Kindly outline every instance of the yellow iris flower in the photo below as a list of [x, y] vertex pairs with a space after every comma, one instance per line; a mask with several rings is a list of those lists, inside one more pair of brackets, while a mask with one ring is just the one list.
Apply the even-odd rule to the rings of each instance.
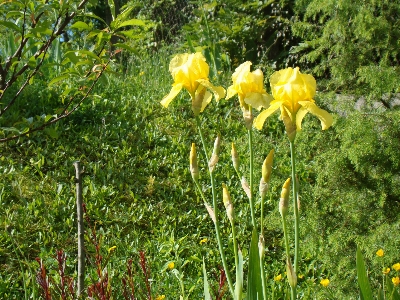
[[[326, 111], [318, 107], [313, 99], [316, 93], [316, 82], [313, 76], [301, 73], [298, 67], [294, 69], [290, 68], [284, 69], [276, 72], [270, 77], [270, 82], [272, 93], [274, 100], [270, 102], [270, 106], [262, 106], [266, 109], [260, 113], [254, 121], [254, 126], [260, 131], [266, 119], [277, 110], [280, 109], [281, 113], [281, 117], [285, 115], [289, 116], [292, 123], [296, 125], [296, 129], [297, 131], [301, 130], [301, 121], [308, 112], [318, 117], [321, 122], [323, 131], [332, 125], [333, 119], [331, 115]], [[255, 107], [256, 104], [261, 104], [258, 102], [253, 104], [253, 100], [250, 98], [245, 102]]]
[[191, 54], [186, 53], [177, 55], [170, 61], [169, 70], [174, 80], [170, 93], [162, 99], [161, 104], [166, 108], [170, 103], [179, 93], [184, 87], [189, 93], [192, 100], [192, 110], [196, 116], [205, 109], [205, 108], [211, 101], [212, 95], [208, 90], [214, 93], [216, 100], [225, 97], [225, 89], [219, 86], [215, 86], [208, 80], [209, 71], [209, 67], [203, 55], [199, 52]]
[[227, 90], [227, 95], [226, 99], [230, 98], [237, 94], [239, 99], [240, 105], [243, 111], [249, 110], [248, 102], [251, 102], [251, 105], [259, 110], [263, 107], [267, 107], [272, 99], [272, 97], [268, 94], [264, 88], [264, 82], [263, 73], [260, 69], [250, 72], [250, 66], [253, 64], [249, 61], [246, 61], [236, 68], [232, 76], [233, 85], [229, 86]]

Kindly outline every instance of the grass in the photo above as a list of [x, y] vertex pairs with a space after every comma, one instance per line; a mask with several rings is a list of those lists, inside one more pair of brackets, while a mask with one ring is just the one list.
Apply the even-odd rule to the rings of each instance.
[[[89, 216], [100, 240], [102, 257], [108, 257], [108, 248], [116, 246], [106, 266], [111, 280], [115, 299], [122, 299], [122, 277], [127, 274], [126, 262], [133, 257], [136, 277], [140, 276], [139, 251], [145, 251], [151, 274], [153, 295], [166, 295], [168, 299], [178, 299], [181, 292], [180, 276], [188, 299], [203, 299], [202, 258], [205, 258], [211, 286], [218, 287], [220, 260], [213, 234], [212, 222], [192, 182], [189, 170], [189, 150], [192, 142], [200, 143], [186, 94], [182, 93], [166, 110], [158, 103], [169, 90], [172, 83], [168, 69], [171, 52], [163, 51], [138, 58], [132, 58], [123, 74], [118, 77], [114, 76], [97, 88], [95, 95], [68, 119], [55, 126], [57, 137], [52, 139], [45, 131], [20, 140], [0, 145], [0, 225], [0, 299], [39, 299], [39, 288], [35, 281], [38, 265], [34, 258], [41, 257], [51, 275], [57, 279], [56, 251], [63, 248], [67, 256], [66, 274], [76, 276], [76, 247], [74, 174], [73, 161], [80, 160], [84, 170], [84, 198]], [[360, 116], [351, 124], [338, 116], [333, 130], [321, 133], [318, 121], [307, 116], [303, 132], [298, 136], [299, 162], [298, 171], [301, 183], [303, 260], [300, 267], [304, 271], [298, 293], [306, 299], [324, 299], [326, 293], [332, 291], [342, 299], [357, 299], [354, 246], [357, 241], [367, 253], [366, 258], [376, 279], [374, 285], [379, 285], [381, 263], [373, 257], [378, 248], [386, 249], [385, 266], [397, 262], [399, 242], [397, 236], [399, 222], [394, 218], [385, 218], [385, 205], [390, 207], [392, 216], [399, 213], [398, 189], [387, 192], [385, 182], [375, 178], [376, 186], [366, 187], [374, 177], [365, 170], [370, 162], [358, 160], [366, 157], [348, 142], [355, 138], [350, 129], [360, 124], [369, 124], [359, 130], [365, 130], [365, 137], [378, 136], [373, 124], [380, 116], [371, 116], [366, 123]], [[256, 178], [261, 175], [261, 163], [271, 148], [275, 149], [275, 166], [266, 205], [266, 267], [270, 294], [281, 300], [287, 283], [275, 282], [273, 277], [285, 272], [283, 238], [277, 206], [281, 186], [290, 173], [289, 144], [283, 136], [284, 126], [273, 116], [262, 132], [255, 132]], [[247, 256], [250, 224], [248, 204], [230, 161], [230, 143], [235, 142], [245, 170], [247, 147], [246, 134], [237, 100], [223, 100], [211, 105], [202, 116], [203, 128], [210, 150], [217, 132], [221, 134], [223, 141], [216, 177], [222, 202], [221, 183], [226, 183], [229, 187], [241, 227], [238, 236], [246, 260]], [[384, 173], [387, 179], [400, 168], [394, 152], [398, 144], [398, 130], [387, 126], [381, 139], [391, 147], [371, 165], [381, 167], [374, 176]], [[341, 190], [338, 182], [332, 181], [332, 173], [339, 178], [359, 177], [359, 191], [366, 192], [357, 194], [348, 182], [347, 190]], [[207, 184], [206, 165], [201, 161], [201, 181], [207, 195], [211, 193]], [[233, 247], [228, 241], [228, 221], [224, 219], [221, 226], [227, 249]], [[219, 83], [226, 87], [230, 85], [230, 71], [226, 70]], [[391, 120], [391, 126], [397, 126], [398, 112], [382, 115]], [[319, 285], [319, 280], [327, 276], [333, 283], [326, 289]], [[93, 265], [87, 278], [87, 284], [97, 277]], [[92, 261], [96, 250], [90, 245], [87, 250]], [[378, 207], [368, 207], [379, 196]], [[176, 271], [168, 269], [169, 262], [174, 262]], [[57, 91], [52, 90], [47, 97], [57, 97]], [[327, 97], [319, 99], [326, 104], [330, 101]], [[7, 119], [3, 119], [0, 126], [5, 126]], [[343, 244], [347, 252], [340, 251]]]

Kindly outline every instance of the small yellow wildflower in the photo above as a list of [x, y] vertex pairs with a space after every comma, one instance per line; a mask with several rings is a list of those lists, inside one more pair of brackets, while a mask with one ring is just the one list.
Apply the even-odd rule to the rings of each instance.
[[303, 274], [299, 274], [298, 277], [299, 279], [303, 279], [304, 277], [304, 275]]
[[282, 279], [282, 275], [280, 274], [274, 277], [274, 281], [281, 281]]
[[390, 271], [392, 269], [388, 268], [383, 268], [382, 273], [383, 271], [383, 274], [387, 275]]
[[172, 270], [172, 268], [173, 270], [175, 266], [174, 262], [170, 262], [169, 264], [168, 262], [168, 269]]
[[400, 278], [398, 277], [393, 277], [392, 279], [392, 283], [396, 286], [398, 286], [400, 283]]
[[400, 271], [400, 263], [397, 263], [393, 265], [392, 268], [396, 271]]
[[323, 287], [327, 287], [330, 283], [329, 279], [322, 279], [320, 282], [320, 283]]
[[157, 296], [156, 299], [157, 300], [164, 300], [166, 298], [165, 295], [159, 295], [161, 296]]
[[199, 244], [201, 245], [208, 242], [208, 239], [207, 238], [203, 238], [205, 239], [200, 240]]
[[139, 73], [139, 76], [142, 76], [146, 73], [143, 71]]
[[108, 249], [108, 253], [110, 253], [114, 251], [117, 247], [118, 246], [113, 246]]
[[379, 249], [376, 253], [377, 256], [379, 257], [383, 257], [384, 255], [384, 250], [383, 249]]

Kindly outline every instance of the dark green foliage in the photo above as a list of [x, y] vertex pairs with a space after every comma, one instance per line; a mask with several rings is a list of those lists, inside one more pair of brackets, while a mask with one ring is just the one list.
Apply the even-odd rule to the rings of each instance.
[[399, 92], [400, 73], [399, 66], [400, 54], [399, 50], [400, 30], [398, 23], [400, 15], [400, 4], [395, 1], [370, 1], [302, 0], [296, 2], [296, 11], [298, 17], [292, 28], [294, 35], [300, 38], [302, 42], [291, 50], [292, 55], [296, 64], [311, 70], [313, 74], [325, 80], [323, 87], [330, 91], [337, 91], [379, 97], [386, 93]]

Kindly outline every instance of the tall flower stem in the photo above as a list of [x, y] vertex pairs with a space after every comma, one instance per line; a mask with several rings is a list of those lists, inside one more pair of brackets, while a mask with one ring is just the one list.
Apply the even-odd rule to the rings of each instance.
[[[226, 259], [224, 249], [223, 251], [221, 236], [220, 231], [220, 227], [218, 209], [217, 201], [216, 196], [215, 181], [213, 171], [209, 170], [211, 184], [212, 190], [212, 194], [213, 206], [215, 218], [215, 229], [217, 241], [222, 262], [229, 288], [229, 290], [234, 298], [234, 290], [231, 276], [228, 267]], [[196, 124], [198, 128], [199, 133], [207, 163], [207, 165], [209, 161], [209, 157], [207, 153], [206, 146], [203, 135], [201, 127], [201, 122], [198, 116], [195, 116]]]
[[[288, 235], [287, 231], [287, 227], [286, 218], [282, 216], [282, 220], [284, 235], [285, 243], [285, 247], [286, 255], [287, 259], [290, 259], [290, 252]], [[291, 300], [295, 300], [297, 292], [296, 291], [296, 287], [291, 287]]]
[[248, 129], [249, 152], [250, 158], [249, 156], [250, 166], [250, 181], [249, 185], [250, 193], [249, 201], [250, 205], [251, 216], [253, 228], [256, 228], [255, 215], [254, 210], [253, 191], [254, 180], [253, 171], [253, 156], [254, 158], [253, 149], [253, 139], [252, 130]]
[[298, 273], [298, 267], [300, 251], [299, 246], [299, 214], [297, 198], [297, 187], [296, 172], [295, 163], [296, 159], [295, 152], [294, 138], [293, 141], [291, 139], [290, 142], [291, 162], [292, 168], [292, 176], [293, 198], [294, 207], [295, 239], [295, 247], [294, 266], [294, 270], [297, 275]]

